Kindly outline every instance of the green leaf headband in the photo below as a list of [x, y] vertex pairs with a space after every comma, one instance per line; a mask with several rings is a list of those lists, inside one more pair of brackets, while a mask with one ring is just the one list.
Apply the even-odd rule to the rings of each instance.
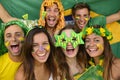
[[31, 28], [30, 27], [26, 34], [27, 36], [29, 32], [33, 29], [37, 27], [40, 28], [45, 28], [42, 26], [35, 26]]
[[61, 47], [65, 49], [66, 49], [67, 43], [70, 42], [71, 42], [74, 48], [78, 46], [78, 44], [84, 44], [84, 41], [82, 39], [82, 32], [80, 33], [75, 33], [73, 30], [71, 33], [71, 36], [69, 37], [66, 36], [65, 32], [62, 32], [61, 35], [55, 35], [55, 41], [56, 39], [55, 46], [57, 47]]
[[6, 23], [2, 23], [1, 29], [4, 33], [5, 28], [11, 25], [17, 25], [22, 28], [22, 31], [23, 29], [25, 36], [26, 34], [29, 29], [28, 28], [22, 21], [18, 20], [12, 20], [14, 21], [10, 21]]
[[14, 21], [10, 21], [6, 23], [2, 23], [0, 29], [0, 55], [4, 54], [5, 53], [8, 51], [6, 47], [5, 48], [4, 39], [4, 32], [7, 27], [11, 25], [19, 25], [17, 26], [21, 27], [22, 31], [23, 30], [25, 36], [28, 30], [28, 27], [22, 22], [19, 20], [12, 20]]
[[112, 33], [105, 27], [95, 28], [91, 26], [92, 27], [85, 27], [83, 31], [83, 37], [87, 36], [85, 35], [89, 35], [93, 33], [94, 33], [103, 37], [107, 37], [108, 40], [112, 40], [113, 38]]

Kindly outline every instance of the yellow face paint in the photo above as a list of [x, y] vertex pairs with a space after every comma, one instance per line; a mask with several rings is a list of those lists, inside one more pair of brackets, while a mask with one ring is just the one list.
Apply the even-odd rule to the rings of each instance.
[[85, 18], [86, 21], [90, 20], [88, 19], [90, 18]]
[[24, 41], [24, 38], [22, 37], [19, 38], [20, 41]]
[[7, 42], [6, 40], [5, 45], [7, 48], [10, 44], [10, 42], [8, 41]]
[[46, 48], [47, 52], [48, 51], [50, 50], [50, 46], [49, 44]]
[[75, 19], [78, 20], [81, 18], [77, 16], [76, 15]]
[[103, 46], [101, 44], [97, 44], [97, 47], [102, 50], [103, 50]]

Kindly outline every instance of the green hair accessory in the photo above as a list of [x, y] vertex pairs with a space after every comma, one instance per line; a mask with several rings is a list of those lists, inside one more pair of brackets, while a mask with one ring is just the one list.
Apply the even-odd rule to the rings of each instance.
[[91, 26], [92, 27], [85, 27], [83, 31], [83, 37], [87, 36], [85, 35], [89, 35], [93, 33], [94, 33], [103, 37], [107, 37], [108, 40], [112, 40], [113, 38], [112, 33], [105, 27], [95, 28]]
[[26, 20], [28, 19], [28, 14], [26, 14], [21, 17]]
[[48, 12], [44, 11], [42, 13], [42, 19], [44, 20], [47, 13]]
[[29, 32], [33, 29], [37, 27], [39, 28], [43, 28], [43, 26], [36, 26], [29, 28], [29, 29], [26, 34], [27, 36]]
[[29, 29], [28, 28], [22, 21], [18, 20], [12, 20], [14, 21], [10, 21], [6, 23], [2, 23], [0, 29], [0, 55], [2, 55], [8, 51], [5, 45], [9, 45], [8, 41], [6, 44], [4, 41], [4, 33], [5, 29], [11, 25], [19, 25], [17, 26], [21, 27], [22, 31], [23, 30], [25, 36], [26, 34]]
[[25, 35], [29, 29], [27, 27], [22, 21], [18, 20], [12, 20], [14, 21], [10, 21], [6, 23], [2, 23], [1, 29], [4, 33], [4, 31], [8, 26], [13, 25], [17, 25], [21, 27], [24, 32]]
[[61, 35], [55, 35], [55, 39], [56, 41], [55, 46], [57, 47], [61, 47], [65, 49], [66, 49], [67, 43], [70, 42], [71, 42], [74, 48], [75, 48], [79, 45], [77, 44], [84, 44], [84, 41], [82, 39], [82, 32], [80, 33], [75, 33], [73, 30], [71, 33], [71, 36], [69, 37], [66, 36], [65, 32], [62, 32]]

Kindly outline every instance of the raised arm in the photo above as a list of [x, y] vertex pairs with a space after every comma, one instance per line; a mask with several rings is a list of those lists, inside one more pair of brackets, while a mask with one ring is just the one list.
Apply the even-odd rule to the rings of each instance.
[[110, 23], [120, 20], [120, 11], [116, 13], [109, 16], [107, 16], [106, 21], [106, 23]]
[[12, 20], [16, 20], [18, 18], [15, 18], [9, 15], [9, 14], [2, 5], [0, 2], [0, 18], [3, 22], [7, 22]]

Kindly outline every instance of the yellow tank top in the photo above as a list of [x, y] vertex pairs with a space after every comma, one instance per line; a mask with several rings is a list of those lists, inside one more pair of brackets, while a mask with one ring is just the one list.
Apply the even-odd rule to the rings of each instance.
[[5, 55], [0, 56], [0, 80], [14, 80], [14, 77], [16, 72], [18, 68], [21, 63], [22, 62], [15, 62], [10, 59], [8, 53], [3, 54]]

